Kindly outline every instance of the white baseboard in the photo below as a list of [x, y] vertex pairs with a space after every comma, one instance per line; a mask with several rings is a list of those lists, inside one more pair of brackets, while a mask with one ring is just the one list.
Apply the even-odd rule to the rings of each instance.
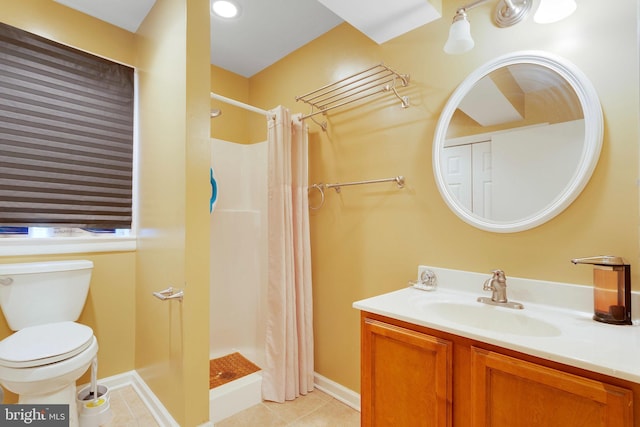
[[359, 394], [317, 373], [314, 373], [314, 381], [315, 387], [349, 406], [357, 411], [361, 411], [361, 399]]
[[[99, 379], [98, 383], [107, 387], [111, 390], [116, 390], [131, 385], [146, 406], [158, 424], [163, 427], [180, 427], [179, 425], [152, 391], [136, 371], [132, 370], [121, 374]], [[87, 384], [77, 387], [80, 389], [87, 386]], [[206, 422], [203, 427], [207, 426]]]
[[[180, 427], [179, 425], [152, 391], [136, 371], [132, 370], [121, 374], [99, 379], [98, 383], [107, 387], [111, 390], [116, 390], [128, 386], [132, 386], [159, 425], [163, 427]], [[356, 410], [360, 412], [361, 404], [360, 395], [357, 393], [317, 373], [314, 373], [314, 383], [315, 387]], [[199, 427], [214, 427], [213, 421], [202, 423]], [[79, 390], [89, 385], [85, 384], [78, 387]]]

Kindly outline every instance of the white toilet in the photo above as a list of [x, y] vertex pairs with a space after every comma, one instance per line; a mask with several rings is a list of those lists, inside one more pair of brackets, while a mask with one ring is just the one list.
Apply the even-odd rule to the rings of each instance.
[[70, 427], [79, 426], [76, 400], [76, 380], [86, 372], [97, 354], [98, 344], [91, 328], [75, 322], [82, 312], [88, 292], [93, 263], [85, 260], [10, 264], [0, 264], [0, 307], [9, 326], [15, 333], [0, 341], [0, 385], [19, 395], [19, 403], [32, 404], [69, 404]]

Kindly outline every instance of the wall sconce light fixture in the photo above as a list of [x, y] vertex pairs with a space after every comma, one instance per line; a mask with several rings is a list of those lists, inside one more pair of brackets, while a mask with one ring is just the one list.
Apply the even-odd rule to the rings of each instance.
[[[444, 47], [444, 51], [448, 54], [458, 54], [466, 52], [470, 50], [474, 47], [474, 42], [471, 36], [470, 28], [470, 24], [467, 18], [467, 11], [490, 0], [477, 0], [458, 9], [452, 23], [447, 41]], [[532, 6], [533, 0], [499, 0], [496, 6], [494, 16], [494, 21], [497, 26], [503, 28], [517, 24], [527, 16]], [[534, 18], [537, 23], [549, 23], [558, 21], [570, 15], [576, 8], [575, 0], [540, 0], [540, 4]]]

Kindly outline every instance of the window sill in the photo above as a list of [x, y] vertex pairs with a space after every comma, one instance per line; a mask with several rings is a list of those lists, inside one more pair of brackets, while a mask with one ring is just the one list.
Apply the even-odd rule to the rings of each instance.
[[44, 255], [59, 254], [106, 252], [113, 252], [136, 251], [136, 238], [132, 236], [127, 237], [65, 237], [43, 238], [0, 238], [0, 256]]

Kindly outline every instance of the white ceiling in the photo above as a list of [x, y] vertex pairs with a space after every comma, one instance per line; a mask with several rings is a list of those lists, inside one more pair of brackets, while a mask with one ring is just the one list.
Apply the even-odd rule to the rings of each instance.
[[245, 77], [250, 77], [265, 68], [323, 34], [344, 21], [316, 0], [235, 0], [240, 5], [241, 13], [239, 17], [234, 19], [224, 19], [211, 15], [211, 63]]
[[153, 6], [156, 0], [76, 0], [53, 0], [59, 3], [89, 15], [123, 28], [131, 32], [135, 32]]
[[400, 35], [441, 17], [441, 13], [427, 0], [381, 0], [317, 0], [377, 43], [381, 44]]
[[[245, 77], [250, 77], [343, 22], [347, 21], [377, 43], [381, 43], [441, 17], [440, 13], [426, 0], [234, 0], [240, 5], [241, 13], [237, 19], [224, 19], [211, 15], [211, 63]], [[67, 6], [135, 33], [156, 0], [53, 0]]]

